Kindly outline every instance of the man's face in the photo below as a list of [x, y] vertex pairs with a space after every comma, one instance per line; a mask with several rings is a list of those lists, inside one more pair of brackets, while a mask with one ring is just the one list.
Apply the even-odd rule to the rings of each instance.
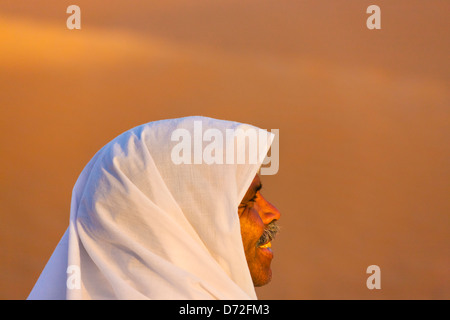
[[270, 282], [272, 275], [270, 265], [273, 257], [273, 253], [271, 249], [271, 241], [278, 230], [275, 223], [280, 217], [280, 212], [261, 195], [260, 190], [262, 186], [259, 176], [257, 174], [242, 201], [238, 209], [239, 216], [240, 220], [241, 232], [246, 258], [253, 282], [254, 286], [262, 286]]

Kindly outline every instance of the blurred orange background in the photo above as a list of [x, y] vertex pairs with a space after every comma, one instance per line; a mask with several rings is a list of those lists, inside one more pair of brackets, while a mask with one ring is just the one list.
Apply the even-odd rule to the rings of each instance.
[[[199, 115], [250, 123], [263, 128], [280, 130], [280, 170], [276, 176], [263, 176], [263, 194], [282, 211], [282, 231], [274, 243], [273, 279], [270, 284], [256, 290], [260, 299], [450, 299], [449, 255], [450, 179], [449, 1], [426, 0], [349, 0], [345, 1], [325, 0], [254, 0], [144, 0], [10, 1], [0, 0], [0, 216], [0, 299], [25, 299], [28, 295], [68, 224], [72, 188], [80, 172], [97, 150], [119, 134], [137, 125], [160, 119]], [[66, 7], [76, 3], [81, 9], [81, 30], [68, 30]], [[381, 30], [368, 30], [366, 7], [376, 3], [381, 9]], [[373, 263], [381, 268], [381, 290], [368, 290], [366, 268]]]

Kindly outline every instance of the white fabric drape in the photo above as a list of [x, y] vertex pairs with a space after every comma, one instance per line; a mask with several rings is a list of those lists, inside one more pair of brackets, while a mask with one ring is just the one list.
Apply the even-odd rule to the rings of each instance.
[[[174, 164], [171, 158], [172, 149], [177, 142], [171, 141], [171, 135], [175, 129], [183, 128], [194, 134], [194, 122], [201, 121], [203, 132], [210, 128], [219, 129], [225, 138], [225, 129], [262, 130], [250, 125], [204, 117], [188, 117], [151, 122], [134, 128], [120, 135], [97, 152], [81, 173], [73, 189], [69, 226], [27, 299], [257, 299], [243, 249], [237, 208], [262, 162], [239, 164]], [[274, 137], [270, 133], [266, 148], [257, 151], [264, 157]]]

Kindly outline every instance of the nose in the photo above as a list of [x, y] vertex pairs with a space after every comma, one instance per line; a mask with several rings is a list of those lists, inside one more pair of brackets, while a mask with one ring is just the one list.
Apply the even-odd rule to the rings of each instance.
[[260, 199], [259, 208], [259, 214], [264, 224], [268, 224], [274, 220], [279, 220], [281, 216], [281, 214], [275, 206], [268, 201], [263, 197], [261, 195]]

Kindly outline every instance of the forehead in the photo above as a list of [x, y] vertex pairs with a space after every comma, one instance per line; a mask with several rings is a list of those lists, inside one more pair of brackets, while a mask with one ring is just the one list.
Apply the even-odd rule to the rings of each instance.
[[243, 202], [247, 201], [252, 198], [261, 187], [261, 183], [260, 179], [258, 175], [256, 175], [253, 180], [244, 197], [242, 200]]
[[256, 174], [249, 188], [250, 189], [254, 189], [258, 188], [261, 184], [261, 182], [260, 178], [258, 174]]
[[261, 190], [261, 182], [260, 178], [258, 174], [257, 173], [247, 191], [247, 195], [251, 195], [258, 191], [260, 188]]

